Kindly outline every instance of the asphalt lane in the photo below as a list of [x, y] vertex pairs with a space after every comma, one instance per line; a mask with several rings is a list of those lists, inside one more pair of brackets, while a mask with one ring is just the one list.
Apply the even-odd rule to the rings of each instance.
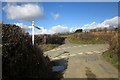
[[102, 58], [101, 54], [109, 48], [109, 45], [107, 44], [85, 44], [79, 45], [81, 44], [76, 44], [66, 43], [68, 44], [64, 44], [60, 46], [59, 47], [49, 51], [45, 52], [45, 55], [48, 55], [51, 60], [59, 60], [65, 58], [67, 58], [68, 59], [67, 68], [64, 72], [64, 78], [118, 78], [118, 70], [112, 66], [112, 65], [107, 62]]

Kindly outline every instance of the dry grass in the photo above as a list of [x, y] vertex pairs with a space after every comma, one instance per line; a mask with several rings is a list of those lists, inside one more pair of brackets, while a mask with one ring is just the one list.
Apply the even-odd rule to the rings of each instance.
[[57, 44], [39, 44], [41, 45], [37, 45], [40, 47], [43, 52], [51, 50], [61, 45]]
[[90, 32], [88, 33], [81, 33], [73, 34], [69, 36], [68, 35], [68, 39], [70, 42], [84, 44], [98, 44], [109, 43], [110, 38], [114, 35], [115, 32]]

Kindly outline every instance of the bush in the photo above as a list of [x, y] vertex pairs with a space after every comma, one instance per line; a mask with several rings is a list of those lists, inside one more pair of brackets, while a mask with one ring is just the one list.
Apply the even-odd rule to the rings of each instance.
[[118, 44], [119, 46], [118, 41], [118, 33], [116, 33], [112, 36], [111, 37], [109, 41], [109, 45], [110, 45], [109, 49], [110, 53], [118, 54]]
[[78, 29], [75, 31], [75, 33], [79, 33], [83, 31], [82, 29]]
[[117, 53], [119, 57], [120, 55], [120, 27], [119, 25], [118, 36], [118, 53]]
[[47, 43], [50, 44], [63, 44], [65, 39], [64, 37], [54, 36], [56, 35], [47, 37]]
[[35, 35], [35, 44], [44, 44], [42, 43], [49, 44], [63, 44], [65, 39], [64, 37], [60, 37], [56, 35]]
[[51, 70], [51, 63], [48, 57], [44, 57], [42, 52], [37, 46], [33, 46], [31, 43], [31, 37], [26, 33], [19, 27], [14, 25], [7, 24], [3, 24], [2, 27], [2, 46], [3, 44], [2, 51], [2, 76], [3, 80], [5, 78], [42, 78], [53, 77], [54, 73]]

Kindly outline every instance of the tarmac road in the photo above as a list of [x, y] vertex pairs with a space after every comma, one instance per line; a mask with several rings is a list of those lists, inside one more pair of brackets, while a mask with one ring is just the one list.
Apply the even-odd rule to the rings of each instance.
[[118, 70], [109, 63], [104, 60], [101, 55], [101, 54], [109, 48], [109, 45], [107, 44], [80, 44], [82, 45], [78, 44], [72, 44], [68, 42], [65, 42], [67, 43], [60, 46], [59, 47], [49, 51], [45, 52], [45, 55], [48, 55], [51, 60], [58, 60], [63, 58], [67, 58], [68, 59], [67, 68], [64, 72], [64, 78], [118, 78]]

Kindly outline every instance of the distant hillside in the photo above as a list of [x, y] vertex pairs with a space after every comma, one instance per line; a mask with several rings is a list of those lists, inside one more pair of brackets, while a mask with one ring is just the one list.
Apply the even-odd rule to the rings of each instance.
[[68, 36], [68, 40], [71, 42], [83, 44], [93, 44], [100, 43], [98, 44], [105, 43], [109, 43], [110, 38], [113, 36], [114, 36], [115, 32], [81, 32], [83, 33], [78, 33], [72, 34]]

